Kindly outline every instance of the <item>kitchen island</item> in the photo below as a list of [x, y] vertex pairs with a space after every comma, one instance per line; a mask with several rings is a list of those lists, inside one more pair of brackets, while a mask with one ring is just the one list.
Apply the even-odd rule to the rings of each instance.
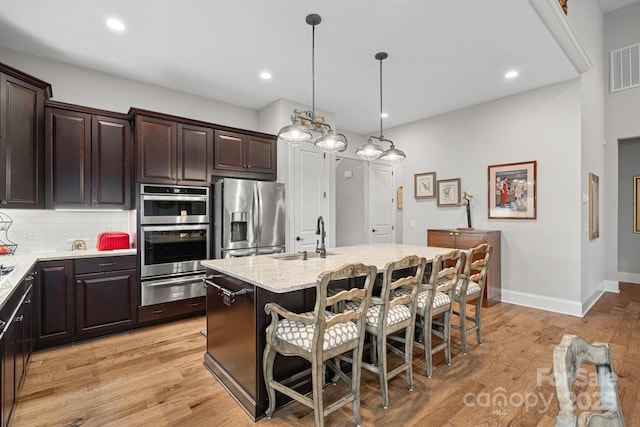
[[[393, 244], [369, 244], [328, 249], [326, 258], [321, 258], [315, 253], [308, 253], [306, 261], [302, 253], [277, 254], [227, 259], [206, 260], [201, 263], [207, 268], [208, 283], [207, 290], [207, 348], [204, 358], [204, 364], [255, 421], [263, 416], [269, 403], [263, 377], [262, 358], [265, 345], [265, 331], [270, 321], [263, 310], [266, 303], [275, 302], [294, 312], [312, 311], [314, 306], [316, 279], [321, 272], [334, 269], [345, 263], [358, 262], [375, 265], [380, 274], [388, 261], [413, 254], [424, 257], [430, 262], [436, 254], [452, 250], [447, 248]], [[274, 379], [281, 380], [293, 377], [308, 366], [302, 358], [278, 356], [274, 364]], [[310, 390], [310, 378], [297, 379], [296, 386], [299, 392], [304, 393]], [[278, 406], [285, 402], [278, 400]]]

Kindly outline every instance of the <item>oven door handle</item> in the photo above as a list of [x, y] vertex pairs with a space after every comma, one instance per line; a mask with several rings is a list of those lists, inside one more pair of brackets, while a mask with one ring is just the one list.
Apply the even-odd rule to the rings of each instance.
[[156, 287], [172, 285], [184, 285], [192, 283], [196, 283], [200, 282], [204, 280], [203, 276], [199, 276], [189, 280], [184, 280], [179, 278], [166, 280], [158, 281], [143, 282], [144, 285], [148, 287]]
[[225, 305], [230, 306], [235, 302], [237, 296], [244, 295], [253, 292], [253, 290], [244, 288], [238, 291], [231, 291], [220, 285], [212, 281], [212, 279], [219, 278], [223, 278], [225, 275], [217, 275], [213, 274], [206, 277], [202, 279], [206, 287], [207, 286], [211, 286], [218, 290], [218, 295], [223, 296], [223, 301]]

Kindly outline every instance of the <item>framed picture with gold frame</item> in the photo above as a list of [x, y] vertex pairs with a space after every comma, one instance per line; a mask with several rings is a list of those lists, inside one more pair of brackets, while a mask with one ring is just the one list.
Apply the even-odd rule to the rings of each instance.
[[591, 240], [595, 239], [599, 237], [599, 177], [593, 173], [589, 173], [589, 239]]
[[640, 176], [634, 176], [634, 233], [640, 233]]

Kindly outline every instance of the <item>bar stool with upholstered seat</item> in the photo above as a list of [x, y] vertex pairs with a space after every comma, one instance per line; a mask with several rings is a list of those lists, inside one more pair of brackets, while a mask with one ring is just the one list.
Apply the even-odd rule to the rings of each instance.
[[[364, 319], [368, 307], [377, 270], [375, 266], [354, 263], [344, 265], [334, 270], [321, 273], [318, 277], [316, 288], [316, 299], [314, 311], [300, 314], [293, 313], [274, 303], [265, 304], [265, 312], [271, 315], [271, 321], [266, 331], [266, 344], [263, 357], [264, 377], [269, 399], [269, 406], [266, 411], [267, 418], [271, 418], [275, 410], [276, 398], [276, 390], [315, 410], [315, 426], [323, 426], [325, 416], [351, 401], [356, 425], [360, 426], [360, 385], [362, 352], [364, 344]], [[287, 356], [299, 356], [311, 362], [312, 397], [305, 396], [275, 380], [273, 376], [273, 364], [277, 353]], [[339, 376], [351, 385], [349, 392], [340, 399], [325, 407], [323, 402], [324, 372], [324, 365], [337, 356], [351, 351], [352, 369], [350, 378], [335, 365], [331, 366]], [[327, 287], [331, 281], [364, 277], [364, 286], [343, 291], [331, 296], [327, 296]], [[354, 309], [338, 313], [329, 312], [327, 307], [336, 306], [344, 301], [350, 303]]]
[[[382, 287], [380, 297], [373, 297], [366, 316], [366, 332], [373, 337], [372, 354], [372, 363], [362, 361], [362, 367], [379, 375], [382, 395], [382, 406], [386, 409], [389, 404], [388, 380], [401, 373], [406, 372], [408, 390], [413, 391], [412, 366], [412, 354], [416, 307], [415, 303], [418, 287], [422, 281], [426, 265], [426, 258], [411, 255], [387, 263], [384, 270]], [[394, 334], [403, 334], [406, 341], [403, 349], [387, 344], [388, 338]], [[389, 372], [387, 364], [388, 351], [392, 352], [402, 358], [403, 362]], [[347, 303], [347, 309], [352, 304]]]
[[[465, 255], [464, 251], [456, 249], [446, 253], [436, 255], [433, 260], [431, 273], [428, 284], [422, 285], [417, 297], [417, 308], [416, 329], [420, 332], [414, 344], [417, 348], [422, 348], [425, 352], [428, 378], [432, 376], [432, 355], [441, 350], [445, 351], [446, 364], [451, 365], [451, 347], [450, 342], [451, 316], [453, 305], [453, 293], [459, 277]], [[437, 346], [432, 347], [432, 335], [438, 336], [444, 341]]]
[[[485, 243], [472, 248], [467, 251], [465, 266], [455, 290], [454, 297], [455, 301], [458, 302], [458, 311], [453, 310], [452, 314], [458, 317], [459, 323], [452, 319], [451, 328], [460, 331], [462, 344], [463, 353], [467, 355], [467, 334], [471, 333], [475, 331], [478, 344], [482, 344], [481, 335], [481, 305], [486, 279], [488, 264], [492, 251], [492, 247]], [[466, 310], [468, 304], [475, 304], [475, 312], [473, 317], [468, 316]], [[471, 322], [472, 326], [467, 326], [467, 322]]]

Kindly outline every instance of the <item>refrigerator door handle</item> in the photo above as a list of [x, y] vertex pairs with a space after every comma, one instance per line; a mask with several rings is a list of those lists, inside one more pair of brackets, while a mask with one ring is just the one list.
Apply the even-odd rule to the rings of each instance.
[[263, 217], [262, 212], [263, 208], [260, 193], [260, 189], [257, 183], [253, 185], [255, 185], [254, 196], [255, 205], [253, 222], [255, 226], [256, 233], [256, 237], [255, 239], [257, 245], [261, 242], [262, 234], [262, 225]]

